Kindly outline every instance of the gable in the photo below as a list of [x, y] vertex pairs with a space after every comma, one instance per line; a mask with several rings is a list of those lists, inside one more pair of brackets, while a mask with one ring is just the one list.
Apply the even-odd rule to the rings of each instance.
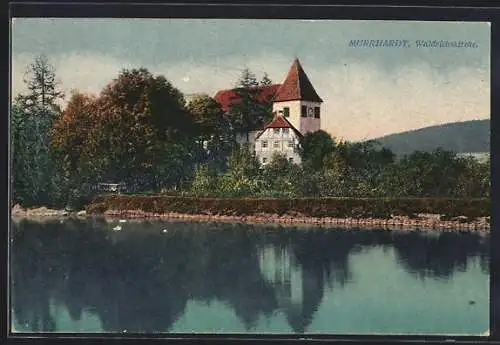
[[269, 122], [265, 125], [263, 130], [257, 135], [256, 139], [260, 138], [266, 131], [270, 131], [275, 128], [289, 128], [298, 138], [302, 137], [302, 135], [287, 119], [280, 115], [275, 115], [275, 117]]

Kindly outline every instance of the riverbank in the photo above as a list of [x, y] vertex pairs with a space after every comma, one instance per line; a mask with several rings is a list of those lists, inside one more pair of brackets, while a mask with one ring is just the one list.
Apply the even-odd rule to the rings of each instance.
[[490, 230], [490, 225], [486, 217], [479, 218], [471, 221], [466, 221], [462, 216], [448, 221], [440, 220], [439, 215], [427, 214], [419, 214], [416, 218], [412, 218], [404, 216], [395, 216], [390, 219], [367, 218], [363, 219], [349, 218], [318, 217], [296, 216], [281, 216], [274, 214], [263, 214], [247, 216], [236, 216], [201, 214], [187, 214], [171, 212], [167, 213], [157, 213], [147, 212], [140, 210], [108, 210], [103, 213], [104, 217], [110, 219], [143, 219], [178, 220], [204, 222], [239, 222], [253, 224], [260, 224], [301, 225], [324, 227], [332, 227], [350, 229], [362, 228], [367, 229], [404, 230], [403, 231], [419, 230], [452, 231], [471, 232], [483, 234], [489, 234]]
[[489, 235], [490, 229], [489, 217], [481, 217], [471, 220], [465, 217], [455, 217], [449, 220], [442, 220], [439, 214], [419, 214], [414, 217], [402, 216], [393, 216], [389, 219], [375, 218], [346, 218], [324, 217], [314, 217], [297, 214], [293, 216], [288, 215], [266, 214], [265, 213], [243, 216], [208, 214], [191, 214], [171, 212], [161, 213], [148, 212], [140, 210], [107, 210], [100, 214], [89, 215], [84, 211], [72, 212], [50, 209], [44, 207], [31, 209], [24, 209], [16, 205], [12, 210], [11, 216], [16, 220], [25, 219], [41, 221], [74, 217], [80, 218], [93, 217], [103, 217], [111, 221], [119, 219], [125, 219], [141, 221], [154, 219], [205, 222], [222, 222], [258, 224], [275, 224], [296, 226], [303, 225], [321, 227], [332, 227], [348, 229], [362, 228], [367, 229], [377, 229], [410, 231], [415, 230], [423, 231], [427, 230], [448, 232], [450, 231], [471, 232]]

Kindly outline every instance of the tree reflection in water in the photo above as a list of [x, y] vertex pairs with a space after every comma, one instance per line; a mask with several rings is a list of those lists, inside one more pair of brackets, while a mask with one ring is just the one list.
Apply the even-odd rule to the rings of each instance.
[[431, 237], [414, 233], [396, 234], [380, 231], [339, 231], [323, 229], [298, 229], [229, 224], [167, 222], [129, 222], [122, 225], [123, 231], [110, 231], [116, 224], [94, 219], [86, 221], [74, 219], [41, 223], [23, 221], [14, 225], [11, 262], [12, 302], [14, 318], [26, 329], [33, 332], [72, 331], [58, 329], [56, 318], [51, 311], [51, 304], [64, 305], [73, 321], [80, 319], [84, 310], [89, 311], [99, 317], [104, 332], [168, 332], [172, 326], [184, 313], [188, 301], [221, 302], [230, 307], [249, 331], [256, 329], [260, 318], [278, 312], [284, 314], [292, 330], [298, 333], [306, 332], [321, 302], [326, 288], [334, 289], [348, 284], [352, 276], [348, 260], [353, 253], [375, 246], [394, 247], [399, 263], [409, 272], [421, 276], [448, 278], [456, 271], [465, 269], [469, 258], [476, 255], [482, 258], [483, 270], [488, 271], [488, 242], [478, 236], [452, 233]]
[[422, 278], [431, 277], [443, 279], [448, 279], [457, 271], [462, 272], [466, 271], [470, 257], [479, 257], [482, 271], [488, 274], [489, 256], [489, 239], [470, 233], [461, 233], [447, 232], [437, 236], [423, 236], [416, 233], [399, 234], [394, 236], [393, 245], [396, 251], [398, 259], [407, 271]]

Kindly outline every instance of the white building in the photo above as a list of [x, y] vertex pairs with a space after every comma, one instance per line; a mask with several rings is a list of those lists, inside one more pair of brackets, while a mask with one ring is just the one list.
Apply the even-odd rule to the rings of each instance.
[[[274, 118], [262, 128], [254, 128], [250, 131], [241, 133], [235, 133], [235, 139], [240, 145], [245, 144], [254, 150], [262, 164], [267, 164], [275, 153], [283, 154], [294, 163], [300, 164], [299, 145], [299, 139], [304, 134], [321, 130], [321, 105], [323, 101], [317, 93], [297, 58], [293, 62], [285, 79], [282, 84], [277, 84], [260, 87], [258, 98], [263, 100], [272, 97]], [[221, 104], [223, 110], [230, 115], [231, 105], [241, 101], [234, 89], [232, 90], [221, 90], [215, 95], [215, 99]]]
[[296, 164], [301, 164], [301, 158], [299, 152], [299, 141], [302, 134], [286, 119], [281, 115], [276, 115], [272, 121], [265, 126], [264, 130], [259, 133], [255, 139], [255, 143], [254, 148], [256, 155], [260, 162], [264, 165], [268, 163], [272, 160], [274, 154], [278, 153], [286, 156], [289, 161]]

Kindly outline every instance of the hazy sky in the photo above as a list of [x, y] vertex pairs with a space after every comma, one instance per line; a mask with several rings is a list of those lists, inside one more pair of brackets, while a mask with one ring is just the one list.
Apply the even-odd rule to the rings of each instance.
[[[322, 127], [334, 136], [350, 140], [368, 139], [387, 134], [444, 123], [490, 117], [490, 25], [486, 23], [436, 22], [339, 21], [260, 20], [149, 19], [14, 19], [12, 26], [12, 87], [14, 95], [23, 90], [23, 72], [37, 54], [46, 54], [54, 65], [62, 87], [68, 93], [71, 88], [96, 94], [124, 68], [145, 67], [155, 74], [162, 74], [184, 93], [204, 92], [213, 96], [217, 90], [233, 87], [243, 68], [248, 67], [260, 78], [266, 71], [274, 82], [282, 82], [294, 58], [298, 57], [317, 91], [324, 101]], [[384, 40], [409, 40], [410, 47], [349, 48], [351, 39]], [[416, 48], [416, 40], [472, 41], [478, 44], [476, 48]]]

